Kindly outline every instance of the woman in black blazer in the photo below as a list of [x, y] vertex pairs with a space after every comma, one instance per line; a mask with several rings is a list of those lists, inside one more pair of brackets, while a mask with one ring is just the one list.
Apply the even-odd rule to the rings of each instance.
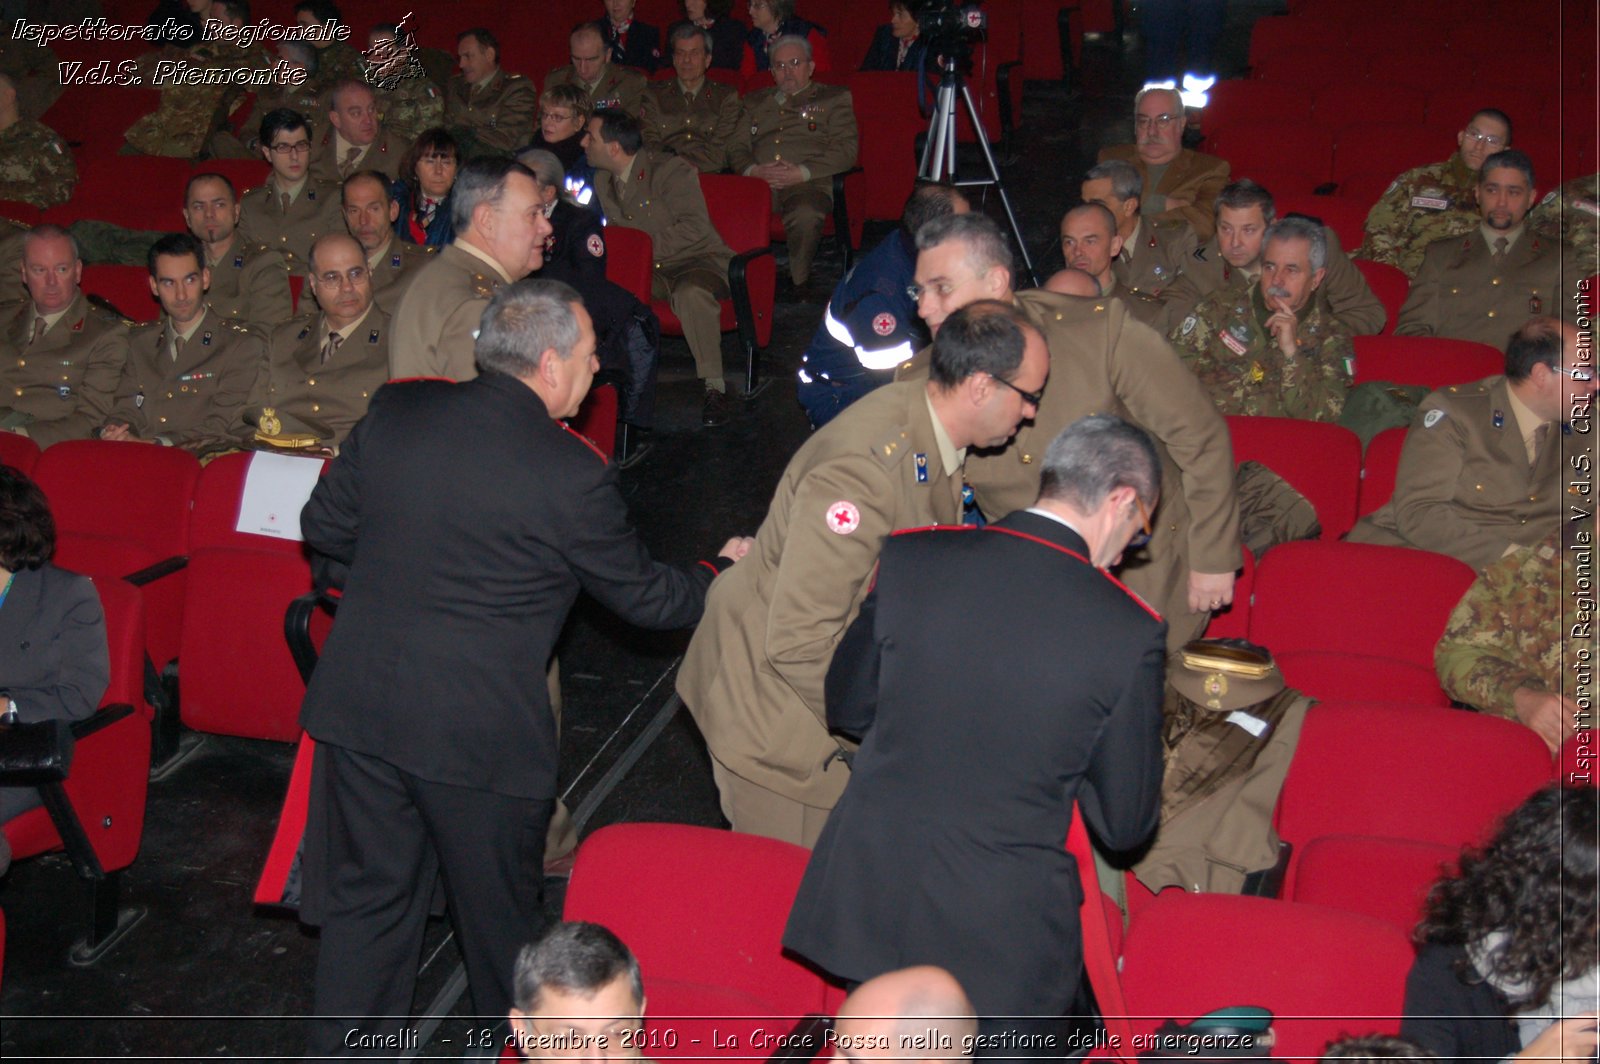
[[451, 215], [453, 185], [460, 166], [460, 150], [454, 138], [442, 127], [423, 131], [401, 162], [401, 178], [394, 183], [391, 194], [399, 207], [394, 229], [402, 241], [437, 247], [446, 246], [454, 240], [454, 230]]
[[[93, 714], [104, 696], [111, 675], [104, 615], [98, 594], [89, 578], [62, 570], [49, 563], [55, 548], [55, 526], [43, 493], [29, 478], [9, 466], [0, 466], [0, 714], [17, 723], [83, 719]], [[34, 787], [0, 787], [0, 824], [42, 802]]]
[[917, 70], [922, 63], [922, 58], [926, 50], [926, 43], [920, 36], [918, 15], [922, 0], [889, 0], [890, 23], [878, 27], [860, 68], [863, 71], [894, 71]]

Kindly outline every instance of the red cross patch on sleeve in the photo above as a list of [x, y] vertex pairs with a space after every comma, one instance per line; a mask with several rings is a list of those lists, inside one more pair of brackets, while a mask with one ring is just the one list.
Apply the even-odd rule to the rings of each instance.
[[860, 514], [858, 508], [851, 502], [842, 500], [831, 505], [827, 512], [827, 526], [832, 532], [842, 535], [847, 535], [856, 531], [860, 524]]
[[872, 327], [875, 333], [880, 336], [889, 336], [894, 332], [897, 326], [897, 320], [894, 315], [886, 312], [875, 316], [872, 322]]
[[598, 233], [589, 235], [586, 242], [586, 248], [591, 255], [595, 257], [600, 257], [604, 255], [605, 251], [603, 240]]

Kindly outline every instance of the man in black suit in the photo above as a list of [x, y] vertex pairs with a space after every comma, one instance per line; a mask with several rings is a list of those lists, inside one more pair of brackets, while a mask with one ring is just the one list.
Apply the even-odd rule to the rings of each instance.
[[631, 527], [614, 471], [597, 451], [558, 420], [576, 413], [595, 372], [593, 328], [576, 291], [558, 282], [525, 281], [501, 289], [483, 315], [475, 352], [482, 374], [470, 382], [414, 381], [381, 388], [301, 514], [320, 584], [344, 588], [338, 619], [306, 696], [301, 724], [317, 742], [304, 852], [303, 918], [322, 927], [310, 1040], [311, 1056], [396, 1047], [410, 1004], [434, 880], [441, 875], [477, 1016], [504, 1016], [511, 1005], [515, 950], [540, 932], [543, 847], [555, 792], [558, 750], [545, 679], [553, 645], [580, 588], [633, 624], [654, 628], [690, 627], [701, 615], [705, 590], [720, 568], [749, 547], [741, 538], [724, 544], [721, 561], [680, 568], [655, 563]]
[[1044, 1018], [1033, 1024], [1013, 1017], [1060, 1017], [1075, 1001], [1081, 967], [1080, 892], [1075, 863], [1063, 848], [1074, 799], [1100, 842], [1112, 850], [1131, 849], [1157, 825], [1162, 768], [1160, 736], [1165, 623], [1107, 573], [1156, 509], [1160, 465], [1147, 434], [1114, 416], [1081, 418], [1052, 441], [1045, 456], [1037, 504], [978, 531], [967, 527], [899, 532], [884, 545], [874, 591], [835, 652], [826, 683], [829, 726], [862, 740], [846, 790], [821, 833], [794, 903], [782, 943], [838, 976], [857, 982], [906, 965], [936, 965], [949, 971], [970, 994], [983, 1035], [1054, 1032], [1060, 1056], [1059, 1024]]

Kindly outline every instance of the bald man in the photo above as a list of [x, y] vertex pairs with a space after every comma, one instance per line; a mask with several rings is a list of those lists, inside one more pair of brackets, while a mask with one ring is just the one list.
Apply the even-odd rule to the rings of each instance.
[[834, 1026], [832, 1047], [837, 1055], [850, 1062], [889, 1059], [905, 1062], [963, 1062], [970, 1058], [978, 1028], [972, 1005], [960, 985], [947, 970], [932, 966], [918, 966], [886, 973], [861, 984], [841, 1005]]
[[1059, 294], [1089, 298], [1097, 298], [1100, 293], [1098, 281], [1090, 274], [1080, 269], [1069, 267], [1057, 272], [1047, 279], [1044, 286], [1044, 290]]

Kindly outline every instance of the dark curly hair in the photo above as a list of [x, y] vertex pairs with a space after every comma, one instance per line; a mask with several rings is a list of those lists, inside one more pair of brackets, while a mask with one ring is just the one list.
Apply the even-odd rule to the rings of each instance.
[[1429, 892], [1424, 917], [1414, 932], [1416, 942], [1471, 946], [1495, 931], [1507, 934], [1505, 946], [1481, 962], [1491, 970], [1476, 973], [1469, 956], [1457, 971], [1464, 980], [1480, 981], [1491, 976], [1498, 985], [1517, 987], [1521, 992], [1508, 998], [1514, 1010], [1546, 1001], [1556, 983], [1581, 976], [1596, 965], [1595, 943], [1600, 921], [1600, 855], [1596, 848], [1600, 792], [1590, 787], [1566, 787], [1555, 783], [1543, 788], [1506, 816], [1487, 845], [1463, 852], [1459, 873], [1437, 881]]
[[25, 569], [38, 569], [53, 557], [56, 541], [56, 529], [48, 503], [43, 493], [33, 481], [20, 471], [10, 466], [0, 465], [0, 566], [13, 573]]

